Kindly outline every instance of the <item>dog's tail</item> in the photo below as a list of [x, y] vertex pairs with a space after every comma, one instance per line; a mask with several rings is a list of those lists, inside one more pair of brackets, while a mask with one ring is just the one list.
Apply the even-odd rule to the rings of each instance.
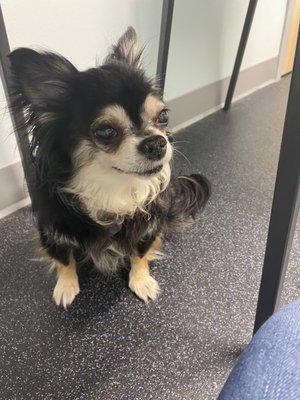
[[192, 222], [198, 213], [203, 210], [210, 196], [211, 190], [210, 183], [206, 178], [199, 174], [195, 174], [187, 176], [180, 176], [171, 180], [169, 187], [171, 200], [168, 215], [168, 224], [170, 228], [176, 228], [184, 226]]

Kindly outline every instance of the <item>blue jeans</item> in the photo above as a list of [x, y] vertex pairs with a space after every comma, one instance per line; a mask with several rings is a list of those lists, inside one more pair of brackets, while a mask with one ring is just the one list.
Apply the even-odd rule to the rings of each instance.
[[300, 400], [300, 300], [290, 304], [274, 315], [260, 328], [242, 354], [230, 375], [224, 387], [219, 396], [218, 400]]

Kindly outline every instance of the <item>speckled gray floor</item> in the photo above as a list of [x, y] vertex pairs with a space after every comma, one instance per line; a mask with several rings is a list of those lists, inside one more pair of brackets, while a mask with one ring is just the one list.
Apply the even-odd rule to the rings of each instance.
[[[28, 239], [33, 226], [27, 209], [0, 221], [1, 248], [0, 253], [0, 399], [111, 400], [118, 399], [139, 400], [150, 399], [211, 400], [216, 398], [238, 354], [250, 339], [252, 328], [262, 263], [289, 81], [285, 79], [258, 92], [234, 105], [230, 113], [219, 112], [199, 122], [177, 136], [178, 148], [191, 160], [189, 165], [179, 154], [175, 164], [178, 172], [201, 171], [209, 177], [213, 186], [213, 196], [200, 222], [172, 239], [166, 246], [166, 258], [154, 264], [153, 273], [161, 285], [162, 293], [158, 302], [146, 306], [135, 298], [126, 287], [125, 273], [114, 279], [107, 279], [93, 271], [81, 277], [81, 294], [68, 312], [56, 308], [51, 299], [53, 280], [42, 264], [31, 260], [34, 254]], [[292, 300], [300, 294], [300, 241], [298, 228], [295, 239], [283, 299], [285, 303]]]

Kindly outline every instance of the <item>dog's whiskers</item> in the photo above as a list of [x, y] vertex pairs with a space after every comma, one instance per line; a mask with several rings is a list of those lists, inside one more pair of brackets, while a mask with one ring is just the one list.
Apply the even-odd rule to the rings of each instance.
[[185, 140], [181, 141], [175, 141], [175, 140], [171, 143], [175, 144], [180, 143], [188, 143], [189, 145], [190, 141]]
[[174, 148], [174, 151], [181, 155], [188, 163], [190, 166], [191, 164], [191, 163], [189, 159], [184, 155], [186, 154], [184, 154], [176, 148], [174, 146], [173, 150]]

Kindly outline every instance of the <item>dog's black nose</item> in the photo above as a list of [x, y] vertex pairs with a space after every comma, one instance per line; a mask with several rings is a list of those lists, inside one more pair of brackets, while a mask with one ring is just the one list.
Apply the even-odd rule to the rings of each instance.
[[162, 158], [166, 154], [167, 142], [165, 138], [163, 136], [159, 135], [155, 135], [155, 136], [148, 137], [141, 142], [138, 147], [139, 152], [147, 157], [148, 159], [153, 160], [158, 160]]

